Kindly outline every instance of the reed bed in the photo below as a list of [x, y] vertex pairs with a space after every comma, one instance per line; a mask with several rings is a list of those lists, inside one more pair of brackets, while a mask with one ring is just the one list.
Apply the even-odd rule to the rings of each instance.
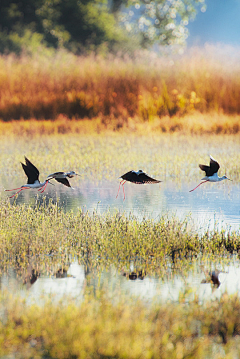
[[[79, 57], [59, 51], [53, 56], [39, 55], [35, 57], [27, 57], [1, 56], [0, 61], [0, 118], [5, 121], [16, 119], [56, 119], [60, 114], [69, 118], [100, 118], [103, 124], [118, 118], [118, 128], [130, 118], [136, 118], [146, 122], [165, 116], [183, 116], [196, 110], [201, 113], [213, 112], [228, 114], [240, 114], [240, 108], [239, 100], [240, 94], [240, 85], [239, 50], [228, 47], [208, 47], [204, 49], [196, 48], [182, 56], [165, 56], [159, 57], [154, 54], [137, 54], [133, 59], [127, 56], [102, 58], [97, 56]], [[239, 123], [234, 121], [234, 125], [229, 125], [227, 131], [239, 132]]]

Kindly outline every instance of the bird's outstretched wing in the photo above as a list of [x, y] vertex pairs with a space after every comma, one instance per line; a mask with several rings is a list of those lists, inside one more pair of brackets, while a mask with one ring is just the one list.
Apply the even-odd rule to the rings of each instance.
[[25, 160], [26, 164], [21, 163], [24, 171], [26, 175], [28, 178], [28, 180], [27, 184], [32, 184], [37, 180], [39, 180], [39, 171], [25, 156]]
[[71, 186], [67, 178], [54, 178], [55, 180], [59, 182], [68, 187], [72, 187]]
[[142, 183], [147, 183], [151, 184], [158, 183], [162, 182], [159, 180], [155, 180], [157, 179], [152, 178], [145, 173], [141, 173], [140, 175], [139, 173], [139, 178], [141, 179]]
[[125, 174], [121, 176], [122, 179], [136, 184], [153, 183], [160, 183], [161, 181], [154, 179], [150, 177], [145, 173], [143, 172], [138, 174], [134, 171], [130, 171]]
[[220, 167], [219, 163], [211, 156], [210, 157], [210, 166], [204, 165], [199, 164], [200, 169], [204, 171], [208, 177], [213, 176], [215, 172], [216, 173], [217, 173]]

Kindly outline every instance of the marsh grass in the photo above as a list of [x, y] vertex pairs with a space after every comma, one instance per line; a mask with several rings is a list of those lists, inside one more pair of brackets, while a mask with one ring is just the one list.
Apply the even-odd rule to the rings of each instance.
[[[99, 287], [93, 291], [88, 285], [84, 290], [84, 300], [66, 298], [58, 303], [50, 297], [45, 296], [44, 305], [29, 303], [15, 295], [11, 295], [8, 291], [1, 291], [0, 298], [1, 319], [0, 324], [0, 356], [13, 355], [17, 358], [158, 358], [178, 357], [201, 358], [216, 358], [216, 351], [219, 358], [234, 355], [238, 352], [240, 329], [239, 317], [240, 311], [240, 302], [237, 296], [230, 297], [225, 294], [220, 299], [200, 304], [196, 295], [190, 302], [188, 292], [180, 294], [178, 303], [157, 304], [157, 300], [147, 304], [137, 298], [121, 296], [117, 288], [115, 293], [110, 293], [106, 287]], [[133, 216], [126, 216], [120, 213], [100, 215], [81, 211], [75, 212], [66, 212], [56, 204], [30, 206], [9, 204], [9, 201], [2, 201], [0, 207], [0, 263], [1, 275], [14, 268], [20, 280], [25, 278], [29, 266], [44, 276], [52, 276], [59, 269], [67, 268], [72, 259], [88, 267], [90, 273], [100, 273], [104, 269], [114, 266], [119, 273], [130, 270], [129, 264], [132, 262], [148, 276], [168, 280], [168, 273], [180, 273], [184, 278], [194, 264], [219, 262], [220, 257], [229, 260], [233, 253], [238, 255], [240, 248], [240, 232], [207, 231], [201, 235], [191, 227], [189, 217], [184, 221], [164, 216], [157, 221], [145, 220], [139, 221]], [[221, 349], [222, 356], [218, 355]]]
[[71, 301], [65, 301], [56, 305], [49, 301], [42, 307], [35, 305], [28, 306], [19, 298], [15, 299], [6, 294], [1, 294], [0, 305], [5, 308], [0, 327], [0, 357], [11, 356], [18, 358], [155, 358], [227, 358], [238, 357], [239, 351], [240, 319], [240, 302], [237, 296], [229, 297], [225, 295], [219, 300], [214, 300], [203, 305], [199, 304], [197, 298], [190, 305], [183, 301], [177, 304], [167, 304], [146, 306], [138, 300], [130, 301], [126, 299], [120, 299], [114, 305], [106, 294], [100, 292], [97, 299], [90, 294], [86, 294], [84, 300], [81, 304]]
[[36, 165], [40, 172], [41, 181], [51, 173], [58, 171], [73, 170], [82, 176], [72, 180], [73, 186], [81, 187], [81, 181], [97, 182], [102, 181], [116, 181], [116, 192], [120, 176], [132, 169], [142, 169], [151, 175], [164, 182], [159, 186], [163, 186], [167, 183], [174, 182], [179, 184], [197, 181], [203, 176], [198, 166], [199, 163], [208, 163], [210, 154], [220, 162], [221, 166], [219, 173], [221, 175], [225, 174], [234, 181], [238, 183], [240, 176], [240, 143], [237, 135], [212, 135], [198, 136], [178, 134], [132, 133], [128, 134], [124, 133], [78, 134], [55, 134], [42, 136], [36, 135], [29, 136], [25, 133], [15, 135], [10, 132], [0, 136], [0, 167], [2, 191], [0, 196], [6, 198], [7, 193], [2, 192], [4, 188], [14, 188], [25, 183], [26, 177], [22, 169], [20, 162], [24, 161], [24, 154]]
[[[155, 54], [147, 53], [136, 54], [134, 58], [126, 57], [113, 57], [103, 58], [96, 56], [78, 57], [62, 52], [57, 53], [54, 57], [40, 56], [30, 58], [25, 56], [18, 58], [11, 55], [0, 57], [0, 118], [6, 121], [17, 119], [56, 119], [60, 114], [69, 118], [101, 118], [101, 127], [116, 119], [115, 123], [116, 129], [121, 128], [129, 118], [138, 119], [145, 122], [152, 121], [156, 118], [176, 115], [180, 117], [186, 114], [192, 114], [196, 111], [203, 113], [214, 112], [228, 114], [240, 114], [239, 100], [240, 90], [239, 63], [239, 51], [228, 47], [213, 47], [209, 46], [204, 49], [196, 48], [182, 56], [165, 56], [159, 57]], [[215, 132], [239, 132], [239, 122], [231, 126], [231, 119], [226, 126], [216, 128]], [[167, 131], [169, 126], [171, 131], [186, 128], [183, 123], [175, 119], [176, 125], [162, 126], [162, 131]], [[208, 132], [215, 129], [208, 126]]]
[[[0, 214], [0, 227], [1, 231], [0, 246], [0, 267], [2, 272], [6, 271], [8, 267], [16, 267], [18, 271], [25, 270], [33, 262], [38, 271], [45, 271], [58, 261], [63, 266], [68, 264], [71, 258], [78, 258], [79, 262], [86, 263], [91, 268], [107, 268], [114, 264], [119, 271], [122, 267], [129, 267], [130, 261], [134, 260], [148, 273], [156, 273], [163, 278], [171, 262], [174, 267], [179, 262], [182, 268], [187, 261], [215, 255], [224, 256], [228, 254], [238, 253], [240, 249], [240, 232], [210, 231], [200, 234], [189, 225], [189, 219], [182, 221], [174, 218], [162, 217], [157, 221], [147, 220], [138, 221], [134, 216], [128, 217], [120, 213], [101, 215], [85, 213], [81, 210], [75, 213], [71, 212], [66, 212], [56, 204], [42, 205], [34, 208], [27, 205], [12, 205], [7, 201], [1, 203]], [[48, 254], [54, 254], [54, 258]]]

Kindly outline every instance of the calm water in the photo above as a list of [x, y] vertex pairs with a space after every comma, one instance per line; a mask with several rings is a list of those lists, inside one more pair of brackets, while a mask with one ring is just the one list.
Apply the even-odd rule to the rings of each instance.
[[[46, 201], [58, 202], [66, 210], [76, 211], [80, 208], [90, 212], [105, 213], [109, 211], [118, 211], [136, 216], [139, 220], [146, 218], [157, 220], [162, 214], [175, 215], [181, 220], [190, 215], [197, 229], [203, 231], [209, 228], [213, 230], [214, 226], [235, 230], [240, 230], [240, 185], [232, 182], [225, 182], [201, 185], [196, 191], [189, 194], [189, 190], [197, 186], [197, 182], [179, 185], [175, 183], [155, 185], [137, 185], [126, 183], [125, 188], [126, 199], [123, 201], [123, 192], [121, 187], [118, 198], [116, 198], [119, 182], [84, 183], [80, 180], [74, 189], [69, 189], [57, 183], [55, 187], [48, 185], [45, 193]], [[201, 300], [218, 297], [226, 291], [230, 293], [240, 292], [240, 270], [239, 259], [233, 261], [223, 268], [217, 268], [223, 270], [219, 277], [221, 284], [219, 288], [213, 289], [210, 283], [200, 284], [206, 275], [198, 268], [187, 276], [171, 275], [165, 281], [146, 275], [143, 279], [129, 280], [118, 272], [114, 268], [100, 273], [88, 273], [85, 267], [75, 262], [71, 263], [68, 269], [68, 277], [60, 278], [53, 276], [41, 275], [34, 284], [29, 286], [23, 285], [22, 279], [18, 278], [13, 270], [2, 276], [0, 282], [2, 290], [6, 289], [27, 297], [27, 301], [40, 300], [42, 293], [54, 295], [57, 300], [64, 298], [68, 295], [79, 298], [83, 298], [85, 285], [89, 285], [96, 289], [106, 284], [109, 289], [115, 293], [119, 290], [128, 296], [135, 295], [147, 301], [157, 298], [164, 301], [168, 300], [177, 301], [180, 293], [191, 288], [191, 297], [197, 294]], [[34, 205], [37, 201], [41, 203], [44, 197], [35, 190], [25, 190], [15, 199], [10, 200]], [[9, 194], [2, 191], [1, 198], [6, 198]], [[130, 270], [134, 271], [134, 267]]]
[[67, 277], [63, 278], [56, 278], [56, 275], [48, 276], [41, 275], [32, 285], [23, 284], [23, 280], [12, 270], [2, 276], [0, 282], [0, 288], [7, 291], [24, 297], [29, 304], [36, 302], [44, 304], [46, 296], [50, 296], [55, 301], [63, 300], [67, 298], [73, 298], [80, 302], [83, 299], [86, 286], [91, 287], [94, 291], [98, 289], [107, 289], [116, 299], [121, 295], [134, 298], [139, 297], [147, 303], [152, 303], [152, 301], [163, 302], [169, 301], [176, 302], [179, 300], [179, 295], [185, 293], [185, 299], [191, 301], [197, 295], [200, 302], [211, 299], [220, 298], [222, 294], [226, 292], [230, 294], [237, 293], [240, 295], [240, 266], [238, 260], [233, 259], [230, 265], [225, 265], [219, 275], [220, 287], [215, 287], [210, 283], [201, 283], [206, 277], [203, 271], [196, 267], [186, 277], [180, 274], [170, 275], [164, 280], [147, 275], [141, 279], [131, 280], [125, 277], [113, 267], [105, 271], [94, 273], [87, 273], [86, 267], [75, 262], [71, 263], [67, 272]]

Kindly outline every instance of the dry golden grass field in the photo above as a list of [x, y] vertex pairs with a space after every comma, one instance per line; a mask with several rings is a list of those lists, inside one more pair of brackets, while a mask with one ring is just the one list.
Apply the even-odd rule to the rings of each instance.
[[[208, 47], [204, 49], [196, 48], [181, 56], [160, 56], [150, 53], [132, 56], [113, 57], [109, 56], [105, 58], [97, 56], [79, 57], [63, 52], [59, 52], [52, 56], [42, 55], [31, 57], [24, 56], [18, 57], [11, 55], [0, 57], [0, 119], [4, 121], [33, 119], [40, 120], [59, 120], [51, 128], [51, 124], [27, 125], [37, 131], [48, 132], [57, 131], [63, 133], [71, 131], [80, 132], [86, 128], [86, 119], [91, 119], [92, 123], [89, 127], [99, 131], [109, 128], [116, 131], [125, 128], [135, 129], [145, 127], [164, 132], [184, 131], [202, 133], [208, 132], [219, 133], [238, 133], [240, 128], [239, 120], [240, 108], [240, 71], [239, 52], [230, 48]], [[72, 121], [85, 119], [82, 123]]]

